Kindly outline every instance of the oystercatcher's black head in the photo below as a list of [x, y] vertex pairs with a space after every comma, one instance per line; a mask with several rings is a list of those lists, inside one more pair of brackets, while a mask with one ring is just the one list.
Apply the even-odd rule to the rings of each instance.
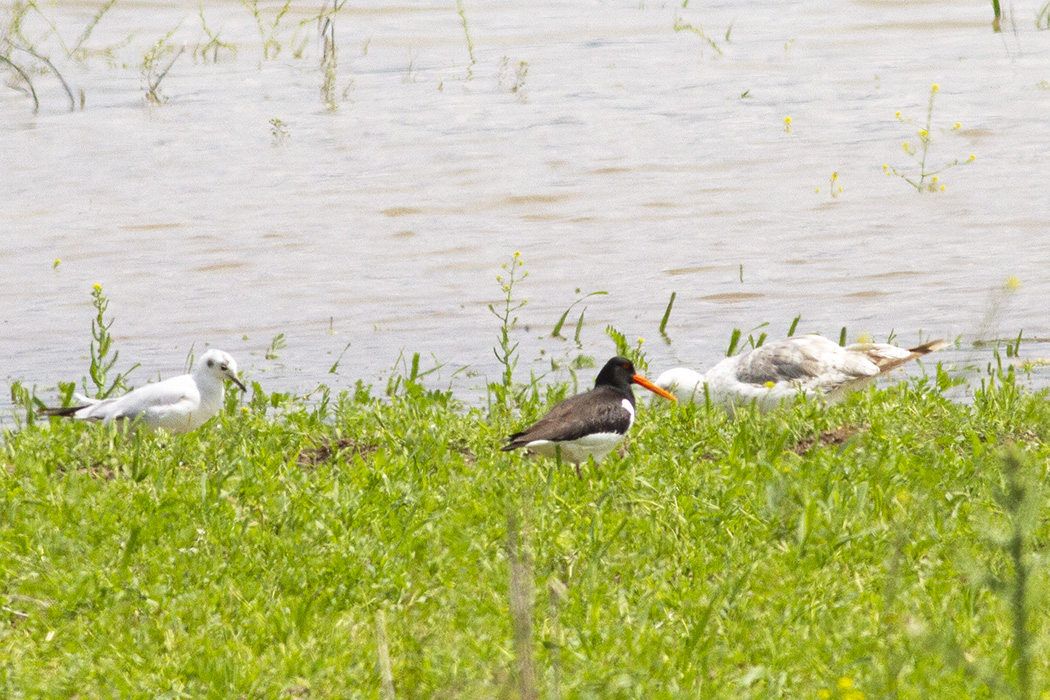
[[626, 358], [618, 356], [609, 360], [599, 373], [595, 382], [595, 388], [606, 386], [612, 387], [634, 402], [632, 389], [631, 384], [637, 384], [669, 400], [676, 401], [675, 396], [657, 386], [641, 375], [637, 373], [632, 362]]

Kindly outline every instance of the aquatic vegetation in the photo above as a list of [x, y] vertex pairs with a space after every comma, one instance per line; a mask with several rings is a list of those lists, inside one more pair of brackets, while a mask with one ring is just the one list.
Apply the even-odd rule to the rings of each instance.
[[[53, 39], [68, 59], [84, 60], [88, 53], [83, 47], [103, 17], [114, 4], [116, 0], [107, 0], [97, 11], [72, 46], [68, 46], [53, 23], [36, 2], [15, 2], [11, 9], [11, 18], [0, 36], [0, 65], [10, 68], [18, 78], [10, 86], [25, 93], [33, 100], [35, 114], [39, 109], [39, 98], [31, 76], [45, 71], [55, 75], [68, 98], [70, 111], [84, 108], [86, 97], [84, 88], [77, 86], [76, 94], [49, 56], [40, 45], [48, 39]], [[45, 28], [41, 34], [31, 37], [27, 22], [31, 16], [42, 23]], [[23, 64], [18, 56], [24, 55], [34, 60]]]
[[[829, 179], [829, 187], [828, 192], [832, 198], [837, 198], [842, 193], [843, 189], [839, 181], [839, 175], [837, 172], [833, 172]], [[821, 192], [821, 188], [817, 187], [815, 190], [816, 194]]]
[[[607, 295], [607, 291], [593, 291], [579, 297], [572, 302], [555, 324], [549, 337], [565, 339], [561, 333], [568, 316], [572, 309], [590, 297]], [[582, 347], [581, 336], [584, 318], [587, 307], [583, 307], [575, 325], [574, 340], [578, 348]], [[581, 294], [581, 290], [578, 288], [574, 291], [577, 295]]]
[[271, 127], [272, 144], [276, 146], [282, 145], [291, 137], [287, 129], [287, 124], [279, 118], [274, 117], [268, 122]]
[[284, 0], [283, 4], [278, 4], [270, 17], [267, 17], [258, 0], [242, 0], [242, 4], [251, 12], [257, 26], [262, 43], [263, 59], [268, 60], [276, 59], [282, 49], [278, 36], [280, 22], [289, 10], [291, 5], [291, 0]]
[[[150, 47], [143, 56], [141, 67], [147, 102], [153, 105], [160, 105], [167, 101], [167, 97], [160, 92], [160, 84], [185, 50], [185, 46], [175, 47], [169, 41], [180, 27], [176, 26]], [[170, 60], [161, 68], [162, 61], [170, 55]]]
[[286, 347], [287, 343], [284, 333], [279, 333], [273, 337], [269, 346], [264, 355], [265, 359], [273, 361], [280, 358], [280, 351]]
[[[34, 113], [39, 110], [39, 99], [29, 74], [33, 72], [34, 68], [24, 66], [17, 63], [11, 57], [12, 51], [27, 54], [47, 68], [59, 81], [65, 91], [70, 103], [69, 111], [75, 111], [78, 104], [68, 83], [49, 58], [30, 47], [12, 43], [5, 37], [0, 40], [0, 63], [8, 66], [15, 72], [24, 84], [24, 88], [17, 82], [12, 85], [15, 89], [20, 89], [30, 95], [34, 104]], [[82, 109], [86, 96], [81, 88], [79, 105]]]
[[470, 62], [467, 69], [467, 79], [472, 79], [473, 67], [477, 64], [474, 48], [474, 44], [470, 34], [467, 19], [465, 5], [463, 0], [456, 0], [457, 11], [460, 17], [464, 33]]
[[98, 10], [86, 26], [84, 30], [73, 45], [68, 51], [68, 55], [82, 60], [87, 54], [83, 47], [103, 17], [115, 4], [116, 0], [107, 0]]
[[510, 60], [507, 56], [503, 56], [500, 61], [497, 76], [497, 83], [500, 88], [504, 88], [509, 92], [516, 95], [519, 101], [523, 103], [527, 102], [525, 87], [525, 79], [528, 73], [528, 63], [523, 60], [519, 61], [514, 68], [514, 78], [512, 82], [507, 78], [510, 71]]
[[317, 19], [318, 28], [322, 41], [323, 50], [320, 63], [323, 77], [321, 88], [322, 101], [327, 111], [334, 111], [338, 108], [337, 91], [337, 52], [335, 34], [335, 17], [339, 10], [345, 5], [347, 0], [334, 0], [330, 10], [326, 0]]
[[[930, 146], [933, 140], [932, 131], [932, 117], [935, 97], [939, 91], [939, 85], [935, 84], [931, 86], [925, 122], [917, 131], [919, 147], [908, 141], [903, 142], [902, 149], [919, 165], [919, 173], [915, 176], [893, 166], [883, 164], [883, 169], [888, 175], [899, 177], [915, 188], [919, 192], [943, 191], [945, 187], [939, 180], [939, 174], [948, 169], [958, 165], [970, 163], [976, 159], [975, 154], [964, 160], [956, 159], [934, 169], [929, 166], [928, 159]], [[898, 110], [895, 118], [902, 123], [915, 126], [911, 119], [905, 119]], [[953, 127], [945, 132], [957, 132], [963, 127], [958, 121]]]
[[[977, 328], [974, 342], [974, 346], [989, 345], [996, 345], [999, 341], [998, 322], [1022, 285], [1021, 279], [1012, 275], [1006, 277], [1001, 283], [993, 287], [989, 292], [984, 314]], [[1010, 346], [1007, 346], [1008, 357], [1013, 357], [1010, 353]]]
[[[684, 31], [687, 31], [699, 37], [701, 41], [701, 49], [705, 45], [714, 50], [717, 56], [724, 55], [720, 46], [706, 34], [702, 26], [698, 26], [684, 21], [676, 14], [674, 21], [673, 28], [676, 33]], [[729, 30], [725, 34], [728, 41]]]
[[237, 53], [237, 47], [232, 44], [224, 42], [219, 38], [219, 33], [211, 30], [208, 25], [204, 13], [202, 0], [199, 5], [199, 14], [202, 29], [208, 40], [203, 45], [199, 43], [195, 48], [193, 54], [195, 56], [200, 55], [202, 59], [207, 60], [208, 53], [211, 52], [211, 60], [214, 64], [218, 62], [220, 48], [235, 54]]
[[[102, 285], [96, 284], [92, 290], [92, 304], [95, 310], [95, 316], [91, 325], [91, 335], [89, 376], [94, 386], [92, 398], [105, 399], [117, 392], [127, 391], [126, 378], [139, 364], [134, 365], [125, 372], [117, 373], [113, 379], [107, 383], [108, 377], [119, 358], [119, 352], [113, 346], [113, 338], [110, 331], [115, 319], [107, 320], [106, 315], [110, 300], [104, 295]], [[87, 384], [87, 377], [83, 381], [84, 395], [90, 395]]]
[[31, 97], [34, 106], [33, 111], [35, 115], [39, 110], [39, 101], [35, 89], [29, 76], [24, 68], [13, 61], [6, 55], [0, 54], [0, 63], [7, 66], [12, 69], [25, 85], [24, 89], [17, 83], [10, 85], [15, 89], [20, 90]]
[[676, 292], [673, 291], [670, 296], [669, 300], [659, 326], [659, 332], [662, 338], [670, 345], [670, 339], [666, 332], [666, 327], [668, 323], [674, 302], [676, 298]]
[[323, 49], [321, 60], [321, 67], [323, 78], [320, 90], [323, 104], [327, 110], [332, 111], [336, 109], [338, 105], [335, 97], [336, 87], [336, 80], [337, 56], [335, 38], [335, 25], [332, 18], [327, 18], [321, 30]]
[[528, 303], [527, 299], [516, 299], [514, 295], [514, 287], [528, 277], [528, 272], [523, 270], [523, 263], [520, 252], [514, 252], [510, 260], [500, 266], [504, 272], [496, 277], [503, 295], [501, 305], [489, 304], [488, 309], [500, 321], [498, 345], [493, 350], [497, 360], [502, 368], [500, 383], [490, 383], [490, 387], [497, 400], [497, 405], [507, 408], [507, 403], [513, 384], [513, 373], [519, 359], [516, 353], [519, 342], [512, 341], [511, 334], [518, 324], [517, 312]]

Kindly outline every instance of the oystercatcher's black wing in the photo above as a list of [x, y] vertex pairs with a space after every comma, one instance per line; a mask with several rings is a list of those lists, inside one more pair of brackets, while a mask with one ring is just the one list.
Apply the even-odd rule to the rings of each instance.
[[599, 386], [591, 391], [573, 396], [558, 403], [540, 420], [525, 430], [512, 434], [508, 439], [509, 443], [500, 449], [507, 451], [526, 446], [530, 442], [542, 440], [557, 442], [571, 441], [594, 433], [612, 433], [625, 434], [631, 425], [631, 415], [622, 404], [627, 397], [611, 386]]

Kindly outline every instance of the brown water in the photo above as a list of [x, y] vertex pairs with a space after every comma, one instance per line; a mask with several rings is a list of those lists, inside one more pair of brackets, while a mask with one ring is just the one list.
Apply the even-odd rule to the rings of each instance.
[[[987, 2], [692, 3], [464, 2], [475, 63], [455, 3], [345, 8], [336, 17], [338, 56], [335, 110], [322, 101], [317, 5], [296, 2], [273, 35], [283, 50], [266, 61], [256, 21], [242, 3], [210, 2], [202, 9], [209, 28], [234, 47], [205, 62], [194, 49], [206, 41], [196, 3], [118, 2], [99, 21], [80, 60], [64, 55], [101, 5], [87, 2], [43, 6], [54, 33], [37, 13], [26, 18], [23, 31], [85, 97], [85, 108], [71, 113], [59, 82], [48, 74], [33, 74], [42, 107], [8, 86], [0, 86], [0, 379], [45, 387], [86, 374], [93, 283], [103, 284], [122, 362], [143, 364], [133, 383], [181, 371], [190, 348], [218, 347], [233, 353], [249, 376], [272, 390], [309, 390], [318, 384], [383, 383], [403, 350], [448, 363], [434, 383], [466, 396], [500, 373], [492, 352], [500, 326], [487, 307], [498, 300], [500, 266], [519, 250], [529, 275], [513, 292], [530, 301], [519, 313], [520, 373], [550, 367], [547, 358], [587, 354], [604, 361], [615, 349], [603, 330], [610, 323], [633, 339], [644, 336], [653, 374], [673, 365], [710, 366], [724, 352], [731, 330], [768, 322], [770, 335], [781, 336], [798, 313], [801, 331], [897, 338], [960, 337], [965, 349], [978, 336], [1050, 337], [1050, 196], [1050, 34], [1033, 28], [1038, 2], [1016, 5], [1015, 28], [994, 35]], [[930, 166], [976, 155], [976, 161], [941, 173], [945, 191], [920, 194], [882, 166], [918, 171], [901, 142], [916, 144], [933, 83], [937, 84]], [[145, 101], [142, 54], [174, 28], [171, 43], [188, 47], [162, 82], [160, 106]], [[580, 293], [608, 291], [587, 301], [581, 347], [544, 336]], [[941, 353], [951, 363], [990, 358], [986, 349]], [[657, 328], [672, 291], [678, 294], [663, 343]], [[265, 350], [280, 332], [287, 342], [278, 359], [265, 359]], [[689, 29], [675, 32], [676, 21], [703, 28], [722, 54]], [[1021, 353], [1035, 359], [1049, 347], [1032, 342]], [[1015, 292], [997, 292], [1010, 276], [1021, 282]], [[14, 50], [10, 58], [32, 67], [32, 57]], [[349, 342], [336, 376], [327, 372]], [[1050, 383], [1038, 369], [1032, 382]]]

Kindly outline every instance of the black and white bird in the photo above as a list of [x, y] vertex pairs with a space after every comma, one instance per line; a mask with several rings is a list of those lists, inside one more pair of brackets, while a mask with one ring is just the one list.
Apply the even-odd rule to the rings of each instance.
[[842, 346], [819, 335], [804, 335], [764, 344], [745, 353], [724, 359], [704, 374], [685, 368], [672, 369], [661, 374], [655, 382], [658, 386], [673, 393], [682, 402], [703, 403], [708, 400], [725, 408], [755, 402], [761, 410], [767, 410], [804, 395], [832, 402], [840, 400], [849, 392], [862, 388], [880, 376], [914, 359], [945, 347], [945, 340], [935, 340], [907, 349], [888, 344], [862, 343]]
[[243, 391], [247, 389], [238, 378], [236, 361], [229, 354], [212, 348], [204, 354], [192, 373], [145, 385], [119, 397], [101, 400], [93, 399], [77, 394], [80, 405], [58, 408], [45, 408], [40, 411], [41, 415], [73, 417], [79, 419], [101, 421], [104, 425], [116, 421], [140, 421], [151, 430], [162, 429], [172, 433], [186, 433], [197, 429], [220, 411], [224, 400], [224, 380], [230, 380]]
[[637, 384], [672, 401], [676, 400], [673, 395], [657, 386], [636, 372], [632, 361], [622, 357], [613, 357], [598, 373], [593, 390], [573, 396], [558, 403], [536, 423], [524, 430], [511, 435], [502, 451], [525, 448], [544, 456], [561, 458], [578, 465], [593, 457], [596, 464], [623, 440], [635, 417], [635, 400], [631, 384]]

